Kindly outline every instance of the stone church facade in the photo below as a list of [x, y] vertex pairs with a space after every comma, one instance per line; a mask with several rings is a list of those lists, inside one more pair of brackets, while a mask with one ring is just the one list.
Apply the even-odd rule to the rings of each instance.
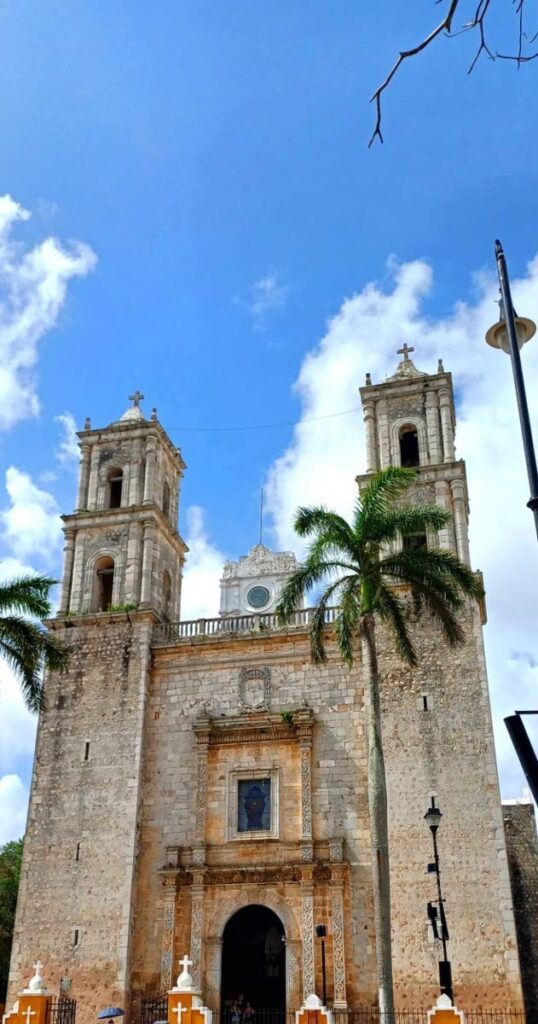
[[[75, 513], [65, 517], [65, 557], [60, 610], [50, 625], [71, 650], [68, 669], [47, 680], [47, 709], [40, 716], [8, 999], [12, 1000], [37, 956], [45, 962], [48, 984], [78, 998], [80, 1019], [89, 1021], [102, 1006], [127, 1004], [135, 1016], [141, 998], [171, 987], [180, 955], [190, 952], [193, 976], [210, 1008], [225, 1007], [234, 990], [293, 1011], [312, 991], [322, 994], [321, 947], [315, 926], [326, 926], [327, 1000], [336, 1008], [375, 1007], [377, 995], [367, 792], [366, 698], [360, 649], [353, 668], [344, 667], [330, 638], [327, 664], [310, 663], [307, 608], [298, 608], [292, 625], [280, 628], [273, 613], [282, 585], [296, 563], [292, 553], [273, 553], [261, 544], [223, 571], [219, 617], [187, 623], [180, 618], [181, 576], [187, 549], [177, 530], [180, 483], [185, 464], [155, 416], [145, 419], [137, 392], [131, 409], [107, 428], [82, 430], [80, 483]], [[428, 923], [426, 904], [435, 899], [434, 878], [426, 872], [432, 839], [422, 818], [434, 794], [444, 814], [439, 840], [455, 993], [460, 1007], [521, 1009], [520, 972], [493, 741], [482, 636], [485, 608], [465, 608], [466, 644], [451, 650], [430, 622], [416, 624], [419, 666], [412, 671], [399, 660], [390, 636], [380, 627], [383, 729], [388, 780], [395, 990], [400, 1009], [430, 1005], [438, 989], [439, 946]], [[435, 375], [418, 372], [405, 349], [396, 373], [383, 383], [360, 388], [366, 428], [367, 470], [358, 487], [379, 467], [403, 462], [417, 465], [416, 496], [435, 500], [452, 511], [451, 525], [426, 541], [453, 550], [469, 564], [466, 465], [454, 454], [455, 413], [451, 377], [440, 364]]]

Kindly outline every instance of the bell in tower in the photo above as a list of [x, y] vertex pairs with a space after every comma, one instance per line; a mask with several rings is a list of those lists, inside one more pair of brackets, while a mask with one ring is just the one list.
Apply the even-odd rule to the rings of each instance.
[[136, 390], [130, 398], [132, 404], [118, 421], [103, 429], [92, 430], [88, 420], [79, 435], [81, 455], [77, 508], [72, 515], [64, 516], [65, 545], [63, 583], [59, 615], [81, 615], [134, 608], [151, 608], [164, 619], [179, 620], [182, 567], [187, 549], [177, 530], [180, 482], [186, 464], [157, 419], [156, 409], [146, 420], [141, 409], [142, 394]]

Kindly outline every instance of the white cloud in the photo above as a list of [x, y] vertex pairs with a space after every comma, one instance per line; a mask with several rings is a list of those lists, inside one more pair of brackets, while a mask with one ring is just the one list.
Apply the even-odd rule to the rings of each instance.
[[191, 506], [186, 511], [186, 542], [189, 548], [183, 577], [181, 618], [187, 620], [205, 617], [216, 617], [219, 612], [219, 582], [226, 557], [211, 541], [205, 526], [203, 509], [197, 506]]
[[17, 222], [27, 221], [31, 214], [8, 195], [0, 196], [0, 430], [8, 429], [21, 420], [39, 414], [39, 401], [34, 370], [38, 357], [38, 344], [44, 333], [55, 326], [65, 301], [68, 282], [72, 277], [84, 276], [92, 270], [96, 263], [96, 256], [88, 246], [76, 241], [64, 248], [58, 239], [49, 237], [28, 250], [12, 239], [12, 232]]
[[0, 512], [0, 523], [2, 527], [2, 539], [18, 559], [24, 559], [33, 555], [38, 555], [51, 564], [57, 556], [59, 543], [61, 538], [61, 523], [58, 506], [54, 497], [48, 492], [37, 487], [27, 473], [12, 466], [6, 471], [6, 488], [10, 502], [9, 506]]
[[66, 412], [55, 417], [55, 422], [59, 423], [62, 431], [59, 444], [55, 454], [58, 460], [61, 464], [74, 470], [78, 470], [80, 454], [78, 442], [76, 421], [72, 413]]
[[[457, 304], [450, 316], [436, 320], [426, 316], [423, 306], [432, 285], [432, 270], [423, 260], [399, 266], [391, 260], [387, 288], [372, 283], [343, 303], [319, 345], [305, 357], [295, 387], [302, 403], [302, 417], [287, 451], [272, 465], [267, 482], [268, 506], [274, 518], [275, 539], [280, 549], [299, 548], [290, 523], [297, 505], [322, 502], [349, 514], [355, 494], [354, 476], [364, 470], [364, 434], [361, 413], [313, 422], [305, 421], [360, 405], [357, 389], [369, 370], [375, 383], [394, 371], [397, 361], [396, 349], [405, 341], [417, 348], [413, 356], [418, 367], [435, 373], [438, 356], [453, 374], [458, 408], [457, 454], [467, 461], [471, 507], [470, 535], [473, 564], [483, 570], [487, 590], [489, 622], [485, 635], [498, 751], [505, 792], [519, 793], [522, 777], [501, 718], [518, 707], [536, 707], [538, 648], [538, 635], [535, 624], [536, 594], [535, 572], [536, 542], [532, 516], [525, 506], [528, 489], [509, 358], [488, 348], [484, 341], [485, 330], [497, 317], [497, 285], [491, 276], [475, 275], [475, 301]], [[529, 264], [525, 278], [512, 284], [517, 311], [538, 318], [538, 257]], [[522, 352], [529, 396], [538, 390], [538, 343], [534, 340]]]
[[271, 272], [255, 281], [250, 287], [249, 298], [246, 303], [239, 302], [244, 305], [249, 312], [254, 330], [259, 331], [265, 330], [268, 326], [271, 315], [284, 307], [287, 296], [287, 287], [281, 283], [277, 273]]
[[0, 807], [2, 811], [0, 818], [0, 847], [7, 842], [21, 838], [25, 831], [28, 801], [28, 791], [19, 776], [15, 774], [11, 774], [0, 777]]

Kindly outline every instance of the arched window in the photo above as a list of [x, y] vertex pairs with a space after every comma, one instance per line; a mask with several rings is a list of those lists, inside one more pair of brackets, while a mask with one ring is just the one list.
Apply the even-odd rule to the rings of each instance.
[[400, 452], [401, 467], [415, 467], [420, 466], [418, 437], [416, 427], [411, 425], [407, 425], [401, 428], [399, 436]]
[[169, 619], [170, 615], [171, 593], [171, 578], [169, 573], [166, 569], [163, 574], [163, 614], [166, 619]]
[[162, 506], [164, 515], [168, 517], [170, 512], [170, 488], [168, 482], [165, 481], [163, 488], [163, 497]]
[[403, 549], [406, 551], [411, 551], [423, 548], [427, 548], [427, 538], [425, 534], [412, 534], [414, 535], [407, 536], [403, 538]]
[[103, 556], [96, 561], [95, 570], [94, 601], [94, 611], [107, 611], [110, 607], [112, 603], [112, 599], [114, 578], [114, 560], [109, 556]]
[[118, 508], [121, 506], [123, 479], [123, 470], [120, 468], [111, 468], [108, 474], [107, 483], [108, 496], [107, 507], [111, 509]]

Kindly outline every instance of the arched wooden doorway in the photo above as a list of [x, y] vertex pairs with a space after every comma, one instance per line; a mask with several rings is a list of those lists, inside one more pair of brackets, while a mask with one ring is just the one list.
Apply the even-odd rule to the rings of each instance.
[[228, 1024], [256, 1024], [262, 1010], [275, 1011], [275, 1019], [285, 1012], [286, 1004], [285, 934], [281, 920], [273, 911], [261, 905], [253, 904], [240, 909], [228, 921], [223, 933], [221, 988], [221, 1009]]

